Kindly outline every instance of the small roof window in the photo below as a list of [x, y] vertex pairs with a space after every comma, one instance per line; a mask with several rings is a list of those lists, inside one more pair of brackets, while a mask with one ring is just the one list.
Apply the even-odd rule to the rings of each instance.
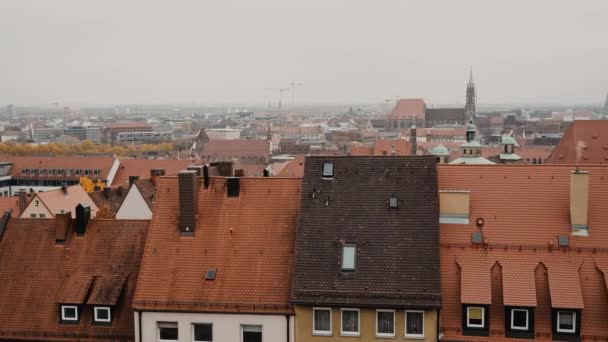
[[329, 162], [325, 162], [323, 165], [323, 169], [322, 176], [324, 178], [333, 178], [334, 176], [334, 167], [333, 163]]
[[206, 273], [205, 279], [208, 280], [215, 280], [216, 278], [217, 269], [215, 268], [209, 268]]
[[399, 200], [398, 199], [395, 195], [391, 195], [389, 198], [389, 208], [393, 208], [394, 209], [398, 208], [399, 204]]
[[342, 271], [356, 271], [356, 244], [346, 244], [342, 246], [342, 250], [341, 267]]

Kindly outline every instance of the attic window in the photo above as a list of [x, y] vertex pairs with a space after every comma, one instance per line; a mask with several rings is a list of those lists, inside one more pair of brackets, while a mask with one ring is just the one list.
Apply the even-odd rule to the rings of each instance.
[[215, 268], [209, 268], [206, 273], [205, 279], [208, 280], [215, 280], [216, 278], [217, 269]]
[[389, 208], [394, 208], [394, 209], [398, 208], [399, 204], [398, 198], [396, 196], [392, 195], [389, 199]]
[[333, 178], [334, 176], [334, 167], [333, 163], [327, 162], [323, 164], [323, 168], [322, 177], [325, 178]]
[[74, 305], [62, 305], [61, 308], [61, 321], [70, 323], [71, 322], [78, 322], [79, 319], [78, 314], [78, 307]]
[[103, 323], [101, 324], [107, 323], [111, 323], [111, 308], [109, 307], [96, 307], [98, 306], [94, 307], [94, 322], [97, 323]]
[[341, 271], [356, 271], [356, 244], [346, 244], [342, 246], [341, 267]]

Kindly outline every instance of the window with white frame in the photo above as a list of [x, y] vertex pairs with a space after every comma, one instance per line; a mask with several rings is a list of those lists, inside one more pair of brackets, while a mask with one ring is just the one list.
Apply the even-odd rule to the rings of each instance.
[[262, 336], [263, 327], [260, 325], [242, 325], [241, 328], [242, 338], [242, 342], [262, 342], [263, 340], [263, 334]]
[[564, 333], [576, 333], [576, 313], [569, 311], [557, 311], [557, 332]]
[[405, 337], [412, 337], [417, 338], [424, 337], [424, 311], [418, 310], [405, 310]]
[[360, 332], [359, 331], [359, 309], [341, 309], [341, 335], [352, 336], [359, 336]]
[[79, 320], [78, 311], [78, 306], [72, 305], [62, 305], [61, 308], [61, 320], [65, 322], [76, 322]]
[[178, 341], [178, 324], [175, 322], [157, 322], [157, 340], [161, 342], [168, 341]]
[[341, 269], [344, 271], [354, 271], [356, 268], [356, 245], [352, 244], [346, 244], [342, 246]]
[[472, 328], [485, 328], [485, 307], [476, 307], [472, 306], [467, 308], [467, 319], [466, 323], [467, 327]]
[[213, 340], [213, 328], [212, 324], [208, 323], [195, 323], [191, 326], [193, 327], [193, 341], [196, 342], [212, 342]]
[[325, 178], [333, 178], [334, 176], [334, 164], [330, 162], [326, 162], [323, 164], [322, 177]]
[[98, 306], [94, 307], [94, 322], [99, 323], [111, 323], [111, 311], [110, 307], [96, 307]]
[[380, 337], [391, 337], [395, 336], [395, 310], [380, 310], [380, 309], [376, 311], [376, 335]]
[[512, 309], [511, 312], [511, 329], [514, 330], [518, 330], [527, 331], [529, 328], [529, 311], [526, 309]]
[[331, 312], [331, 308], [313, 308], [313, 335], [332, 335]]

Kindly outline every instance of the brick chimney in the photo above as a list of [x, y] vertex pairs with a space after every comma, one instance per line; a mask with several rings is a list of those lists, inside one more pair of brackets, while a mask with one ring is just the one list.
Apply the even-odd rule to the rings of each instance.
[[21, 190], [23, 191], [19, 191], [18, 195], [18, 199], [19, 215], [24, 212], [28, 204], [27, 198], [27, 194], [25, 190]]
[[196, 228], [197, 218], [197, 196], [198, 192], [197, 185], [198, 187], [197, 171], [193, 170], [187, 170], [178, 172], [179, 200], [179, 227], [180, 231], [183, 236], [192, 236]]
[[76, 221], [75, 230], [77, 235], [81, 236], [85, 235], [87, 226], [91, 215], [91, 210], [90, 206], [84, 206], [83, 204], [79, 204], [76, 207]]
[[165, 175], [165, 169], [151, 169], [150, 172], [150, 179], [153, 185], [154, 184], [156, 187], [158, 184], [158, 178]]
[[129, 176], [129, 180], [128, 178], [129, 184], [129, 189], [138, 179], [139, 181], [139, 176]]
[[570, 215], [572, 235], [583, 236], [588, 236], [588, 212], [589, 190], [589, 173], [586, 171], [582, 171], [577, 168], [576, 170], [571, 172], [570, 197]]
[[71, 212], [65, 213], [57, 213], [55, 216], [55, 244], [65, 244], [68, 232], [72, 221]]

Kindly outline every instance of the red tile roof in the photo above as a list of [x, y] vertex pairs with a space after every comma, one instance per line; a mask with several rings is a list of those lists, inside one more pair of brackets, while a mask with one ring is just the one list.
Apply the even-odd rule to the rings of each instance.
[[390, 114], [388, 118], [391, 119], [398, 119], [402, 120], [406, 119], [408, 120], [412, 118], [412, 115], [415, 115], [417, 120], [425, 120], [425, 111], [426, 107], [423, 99], [418, 98], [416, 99], [400, 99], [395, 106]]
[[188, 160], [171, 160], [149, 159], [120, 159], [120, 165], [112, 184], [113, 187], [120, 186], [129, 186], [128, 182], [129, 176], [138, 176], [140, 180], [146, 179], [150, 179], [150, 170], [155, 169], [165, 169], [165, 176], [176, 175], [181, 170], [185, 169], [194, 162]]
[[[0, 339], [9, 339], [79, 341], [121, 341], [134, 339], [134, 324], [131, 303], [149, 221], [90, 220], [84, 237], [75, 237], [73, 226], [64, 245], [55, 245], [56, 220], [48, 219], [11, 219], [0, 242], [0, 279], [5, 280], [0, 287]], [[92, 308], [86, 304], [116, 302], [115, 309], [112, 313], [114, 319], [112, 327], [92, 325]], [[84, 304], [80, 309], [81, 319], [78, 325], [58, 324], [60, 302]], [[114, 280], [117, 276], [127, 280], [124, 286]], [[87, 303], [85, 303], [89, 289], [92, 290]], [[116, 293], [122, 289], [120, 298], [116, 299]]]
[[281, 171], [278, 176], [285, 177], [295, 177], [299, 178], [303, 177], [304, 169], [305, 155], [297, 155], [294, 159], [289, 162]]
[[375, 140], [372, 147], [364, 147], [366, 146], [356, 147], [352, 148], [350, 154], [354, 156], [404, 156], [410, 155], [411, 147], [410, 143], [406, 140], [402, 139], [384, 139], [382, 140]]
[[265, 140], [211, 140], [204, 145], [202, 154], [203, 158], [210, 160], [214, 160], [236, 158], [252, 158], [267, 159], [269, 155], [269, 142]]
[[[178, 228], [178, 177], [163, 177], [157, 191], [158, 196], [150, 228], [134, 302], [135, 309], [207, 312], [262, 312], [285, 313], [292, 312], [289, 304], [295, 233], [299, 202], [300, 178], [265, 177], [240, 179], [240, 198], [228, 198], [226, 194], [226, 179], [221, 177], [212, 177], [209, 189], [204, 190], [200, 178], [198, 196], [198, 223], [193, 237], [181, 237]], [[205, 274], [209, 268], [217, 268], [216, 280], [205, 280]]]
[[73, 179], [77, 179], [80, 177], [73, 174], [66, 178], [65, 174], [60, 176], [44, 175], [22, 175], [22, 169], [43, 169], [47, 170], [58, 169], [63, 169], [100, 170], [100, 174], [98, 177], [91, 174], [88, 177], [95, 180], [98, 179], [107, 180], [115, 159], [112, 157], [84, 157], [62, 156], [9, 156], [5, 155], [0, 157], [0, 162], [12, 162], [11, 175], [15, 177], [26, 178], [63, 179], [68, 178]]
[[608, 121], [604, 120], [577, 120], [572, 123], [561, 139], [558, 145], [548, 158], [547, 163], [558, 164], [608, 164]]
[[19, 202], [18, 197], [0, 197], [0, 215], [7, 211], [12, 210], [12, 216], [17, 218], [20, 214], [19, 209]]
[[[608, 339], [608, 304], [608, 296], [605, 292], [606, 280], [602, 271], [608, 263], [608, 211], [604, 209], [608, 194], [608, 167], [586, 165], [583, 170], [589, 171], [589, 237], [571, 235], [570, 216], [570, 178], [574, 165], [501, 165], [479, 166], [438, 165], [439, 190], [470, 190], [470, 224], [441, 224], [441, 264], [443, 309], [441, 317], [441, 325], [445, 340], [485, 341], [489, 338], [462, 336], [462, 302], [472, 296], [487, 300], [488, 290], [491, 294], [490, 341], [510, 341], [504, 334], [504, 305], [536, 306], [536, 336], [551, 339], [550, 309], [555, 308], [583, 309], [582, 336], [595, 336], [601, 339]], [[484, 219], [483, 233], [488, 245], [476, 246], [471, 245], [471, 233], [478, 229], [474, 222], [480, 217]], [[486, 280], [493, 265], [499, 265], [502, 282], [475, 281], [478, 276]], [[570, 244], [569, 248], [558, 248], [558, 235], [569, 235]], [[459, 275], [460, 264], [465, 264], [465, 271]]]

